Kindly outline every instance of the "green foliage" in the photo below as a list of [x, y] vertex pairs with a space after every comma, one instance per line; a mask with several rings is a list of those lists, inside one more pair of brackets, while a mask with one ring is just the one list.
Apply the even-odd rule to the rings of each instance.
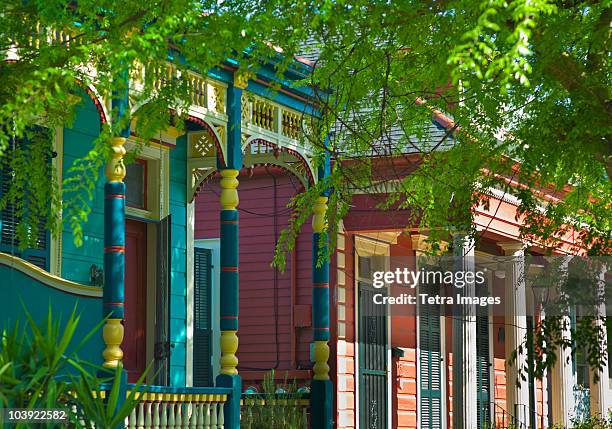
[[[262, 384], [262, 393], [254, 394], [247, 394], [243, 396], [244, 404], [242, 408], [243, 424], [246, 429], [306, 429], [308, 423], [305, 422], [303, 413], [304, 407], [300, 405], [301, 395], [298, 391], [295, 380], [291, 383], [289, 383], [286, 375], [283, 383], [276, 384], [274, 377], [275, 371], [272, 370], [266, 374]], [[283, 389], [284, 393], [278, 393], [278, 389]]]
[[[81, 225], [87, 220], [95, 187], [108, 152], [106, 142], [135, 118], [139, 135], [146, 140], [172, 124], [181, 127], [189, 100], [189, 84], [183, 77], [190, 69], [205, 73], [222, 63], [256, 71], [267, 63], [280, 77], [287, 78], [295, 56], [316, 52], [316, 66], [308, 76], [291, 69], [296, 86], [309, 85], [321, 117], [315, 127], [305, 131], [305, 143], [318, 155], [324, 151], [323, 136], [330, 135], [328, 148], [335, 161], [330, 178], [291, 201], [295, 212], [289, 229], [281, 234], [273, 265], [283, 269], [286, 252], [293, 250], [299, 229], [311, 214], [313, 202], [324, 188], [332, 190], [327, 217], [332, 250], [339, 221], [347, 212], [355, 192], [384, 194], [380, 207], [407, 210], [405, 223], [410, 227], [429, 229], [433, 245], [456, 231], [471, 233], [477, 244], [483, 233], [473, 227], [474, 210], [483, 206], [495, 214], [502, 205], [487, 198], [491, 188], [518, 196], [522, 238], [551, 251], [571, 227], [591, 254], [612, 254], [612, 189], [610, 61], [611, 1], [479, 0], [419, 1], [355, 0], [289, 1], [267, 0], [198, 0], [152, 1], [84, 0], [67, 6], [64, 0], [6, 1], [0, 5], [0, 51], [11, 60], [0, 62], [0, 160], [10, 165], [12, 141], [23, 138], [35, 123], [51, 129], [72, 124], [84, 88], [93, 88], [107, 100], [126, 90], [125, 76], [140, 80], [141, 91], [130, 91], [132, 116], [112, 109], [100, 136], [88, 153], [65, 174], [61, 217], [73, 231], [77, 245], [82, 241]], [[0, 202], [1, 207], [18, 202], [31, 186], [35, 195], [53, 195], [53, 202], [41, 200], [36, 210], [49, 206], [47, 225], [59, 232], [60, 206], [57, 185], [43, 182], [39, 163], [54, 134], [50, 131], [48, 140], [19, 159], [33, 159], [31, 170], [18, 163], [8, 196]], [[21, 246], [35, 235], [35, 215], [19, 209]], [[444, 113], [442, 132], [431, 133], [432, 114], [438, 118]], [[169, 58], [177, 71], [157, 85]], [[51, 37], [51, 29], [67, 31], [70, 41]], [[544, 335], [555, 335], [553, 325]]]
[[[83, 244], [82, 227], [91, 212], [92, 196], [108, 154], [107, 142], [136, 117], [138, 135], [145, 141], [173, 124], [181, 128], [190, 100], [188, 80], [177, 76], [187, 76], [187, 70], [196, 70], [204, 74], [230, 57], [240, 61], [240, 68], [253, 67], [274, 58], [277, 72], [282, 73], [289, 65], [291, 58], [282, 58], [266, 44], [252, 41], [264, 41], [275, 18], [271, 4], [261, 6], [256, 2], [245, 1], [231, 2], [180, 0], [165, 2], [146, 0], [135, 2], [86, 0], [68, 4], [63, 0], [7, 1], [0, 2], [0, 53], [10, 60], [0, 62], [0, 158], [3, 165], [14, 164], [11, 142], [23, 138], [35, 124], [49, 129], [47, 140], [23, 150], [23, 158], [32, 161], [27, 168], [15, 168], [8, 195], [0, 205], [20, 205], [20, 198], [29, 192], [46, 196], [38, 201], [48, 214], [17, 210], [15, 217], [24, 233], [18, 235], [18, 245], [25, 247], [32, 244], [37, 217], [46, 221], [46, 227], [58, 234], [62, 225], [72, 230], [77, 245]], [[37, 155], [51, 146], [56, 127], [71, 127], [85, 91], [93, 92], [100, 101], [109, 101], [126, 91], [126, 76], [139, 83], [139, 91], [130, 90], [130, 103], [135, 112], [123, 116], [118, 109], [110, 109], [100, 135], [84, 157], [75, 161], [64, 175], [62, 205], [59, 184], [50, 183], [43, 175], [30, 173], [44, 170]], [[175, 67], [174, 77], [164, 77], [168, 59]], [[156, 85], [161, 77], [164, 81], [161, 89]]]
[[[132, 393], [126, 398], [120, 398], [120, 370], [108, 372], [108, 376], [100, 377], [97, 373], [102, 374], [103, 367], [84, 361], [78, 357], [79, 350], [94, 334], [98, 334], [103, 321], [95, 328], [79, 340], [74, 337], [80, 319], [75, 310], [61, 324], [50, 309], [46, 319], [38, 324], [25, 310], [26, 320], [24, 327], [16, 322], [13, 328], [3, 331], [0, 346], [0, 403], [2, 407], [31, 409], [54, 408], [66, 410], [70, 420], [70, 427], [83, 427], [114, 428], [127, 417], [137, 402]], [[108, 400], [102, 399], [101, 390], [103, 385], [109, 385]], [[64, 422], [53, 427], [67, 427]], [[28, 427], [26, 423], [16, 427]]]
[[[579, 422], [574, 422], [571, 428], [574, 429], [612, 429], [612, 420], [608, 415], [608, 418], [603, 418], [600, 416], [593, 416]], [[554, 425], [549, 429], [565, 429], [562, 425]]]
[[[316, 100], [322, 107], [322, 129], [332, 130], [331, 150], [337, 166], [333, 192], [340, 192], [348, 205], [354, 191], [373, 190], [372, 186], [385, 187], [389, 201], [381, 206], [411, 208], [406, 224], [437, 232], [433, 240], [447, 239], [450, 232], [468, 229], [478, 242], [480, 235], [470, 228], [474, 208], [488, 204], [493, 212], [499, 205], [486, 202], [486, 191], [491, 187], [519, 196], [523, 238], [541, 243], [547, 250], [556, 247], [569, 227], [574, 228], [583, 244], [595, 255], [612, 253], [611, 196], [612, 163], [610, 156], [610, 37], [611, 2], [566, 1], [450, 1], [441, 2], [399, 1], [298, 2], [280, 13], [285, 27], [308, 35], [318, 55], [317, 68], [303, 82], [314, 86]], [[445, 132], [432, 137], [428, 131], [433, 112], [444, 112], [450, 119]], [[372, 168], [371, 157], [394, 156], [397, 162], [378, 162], [378, 168]], [[312, 145], [320, 146], [321, 136], [316, 132], [307, 139]], [[539, 190], [558, 199], [544, 201]], [[280, 29], [275, 29], [276, 40], [283, 46]]]

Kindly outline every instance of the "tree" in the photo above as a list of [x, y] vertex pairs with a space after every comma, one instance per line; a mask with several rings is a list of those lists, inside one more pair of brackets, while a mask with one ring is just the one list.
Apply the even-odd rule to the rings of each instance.
[[[409, 219], [412, 226], [430, 229], [433, 243], [459, 228], [479, 238], [472, 228], [473, 207], [487, 203], [486, 191], [493, 187], [515, 194], [520, 200], [524, 236], [552, 249], [567, 228], [574, 228], [591, 254], [609, 255], [612, 249], [611, 180], [610, 24], [612, 13], [611, 1], [488, 0], [401, 1], [361, 0], [290, 1], [258, 0], [199, 1], [193, 0], [92, 1], [5, 1], [0, 8], [0, 50], [11, 60], [0, 64], [0, 155], [4, 163], [16, 165], [12, 189], [0, 202], [2, 208], [26, 191], [48, 201], [31, 211], [18, 210], [24, 244], [36, 234], [37, 218], [49, 212], [48, 228], [55, 228], [60, 198], [42, 178], [40, 162], [23, 163], [29, 151], [39, 148], [35, 159], [41, 159], [50, 146], [12, 144], [44, 116], [44, 123], [53, 126], [69, 123], [82, 88], [92, 82], [103, 95], [122, 90], [122, 77], [138, 63], [154, 71], [163, 68], [170, 52], [186, 60], [173, 63], [181, 71], [189, 66], [204, 72], [232, 57], [242, 68], [255, 68], [266, 62], [275, 62], [280, 77], [294, 57], [312, 54], [315, 71], [299, 84], [312, 86], [321, 117], [317, 127], [305, 137], [317, 153], [330, 152], [335, 162], [331, 177], [295, 199], [295, 223], [281, 237], [275, 262], [281, 266], [284, 252], [292, 249], [295, 232], [310, 214], [312, 202], [324, 188], [332, 189], [328, 217], [334, 221], [346, 213], [354, 189], [368, 189], [373, 182], [394, 180], [388, 192], [388, 207], [417, 207]], [[86, 158], [76, 164], [64, 187], [64, 214], [79, 239], [80, 224], [87, 219], [89, 197], [106, 153], [105, 141], [125, 125], [114, 111], [110, 122]], [[154, 91], [155, 72], [144, 76], [144, 89], [133, 102], [148, 100], [138, 120], [139, 134], [145, 139], [171, 123], [171, 111], [180, 116], [180, 104], [188, 102], [187, 87], [180, 79], [171, 79], [161, 91]], [[409, 176], [387, 164], [384, 178], [371, 165], [372, 156], [405, 158], [410, 165]], [[443, 139], [425, 142], [433, 111], [443, 113], [449, 118]], [[49, 37], [49, 29], [65, 29], [71, 40]], [[561, 198], [542, 202], [540, 189]], [[323, 148], [326, 135], [331, 135], [330, 144]], [[332, 239], [336, 222], [330, 222]]]
[[[141, 91], [129, 93], [132, 105], [142, 105], [136, 114], [139, 135], [144, 141], [172, 124], [181, 124], [181, 107], [190, 104], [187, 80], [176, 77], [191, 68], [204, 73], [231, 58], [245, 68], [277, 59], [279, 73], [287, 66], [288, 60], [278, 61], [278, 53], [263, 43], [254, 44], [252, 35], [265, 34], [273, 17], [269, 12], [257, 10], [255, 3], [226, 4], [215, 1], [184, 0], [100, 1], [35, 0], [31, 1], [9, 0], [0, 4], [0, 53], [6, 60], [0, 63], [0, 164], [13, 176], [9, 187], [0, 200], [0, 210], [12, 205], [17, 223], [18, 243], [22, 248], [34, 244], [40, 228], [44, 226], [57, 235], [60, 210], [66, 226], [72, 229], [78, 246], [82, 239], [81, 224], [87, 221], [95, 184], [108, 153], [108, 139], [118, 133], [133, 118], [114, 109], [94, 145], [83, 159], [77, 160], [65, 176], [61, 196], [57, 183], [48, 180], [49, 158], [53, 156], [51, 144], [55, 126], [69, 126], [84, 93], [94, 88], [100, 98], [110, 99], [126, 90], [126, 78], [134, 80], [144, 66], [146, 73], [138, 75]], [[170, 57], [175, 57], [172, 77], [163, 76]], [[154, 86], [163, 77], [165, 85], [160, 89]]]
[[[552, 251], [566, 232], [574, 230], [589, 255], [610, 255], [612, 251], [612, 104], [610, 90], [610, 50], [612, 10], [611, 2], [526, 0], [491, 1], [355, 1], [295, 2], [281, 15], [285, 20], [282, 26], [308, 39], [316, 69], [306, 81], [314, 88], [323, 114], [320, 133], [308, 136], [310, 141], [321, 148], [321, 134], [331, 134], [329, 147], [334, 163], [331, 179], [294, 201], [296, 229], [306, 219], [314, 198], [325, 185], [333, 189], [328, 218], [343, 217], [355, 189], [369, 191], [374, 183], [386, 185], [386, 208], [411, 208], [407, 225], [428, 229], [434, 245], [457, 230], [467, 232], [478, 241], [481, 235], [471, 225], [475, 206], [491, 204], [486, 190], [493, 188], [518, 196], [522, 237]], [[607, 357], [600, 316], [591, 314], [574, 330], [570, 341], [560, 334], [568, 326], [562, 312], [552, 313], [536, 332], [535, 341], [542, 358], [536, 361], [539, 376], [556, 362], [556, 347], [586, 348], [590, 365], [599, 366]], [[560, 297], [550, 304], [567, 309], [578, 295], [597, 297], [590, 305], [602, 302], [598, 284], [603, 264], [590, 261], [580, 291], [568, 291], [572, 283], [558, 276], [552, 286]], [[433, 142], [427, 133], [433, 116], [443, 117], [447, 132]], [[282, 267], [281, 253], [292, 248], [293, 232], [282, 235], [275, 262]], [[300, 54], [300, 48], [295, 46], [286, 52]], [[392, 159], [405, 159], [400, 169]], [[336, 222], [330, 222], [332, 240]]]

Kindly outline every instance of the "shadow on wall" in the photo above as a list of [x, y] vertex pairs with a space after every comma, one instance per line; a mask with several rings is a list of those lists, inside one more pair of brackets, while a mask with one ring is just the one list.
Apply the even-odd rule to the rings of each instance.
[[[101, 292], [99, 297], [83, 296], [63, 291], [46, 284], [15, 268], [0, 263], [0, 313], [3, 317], [0, 321], [0, 330], [13, 326], [17, 321], [22, 327], [25, 321], [24, 307], [29, 312], [37, 323], [47, 318], [50, 306], [55, 320], [60, 320], [61, 326], [76, 306], [76, 313], [81, 317], [75, 333], [75, 338], [82, 338], [94, 328], [102, 320], [102, 303]], [[88, 361], [102, 363], [103, 359], [101, 353], [104, 347], [102, 339], [101, 335], [94, 335], [79, 353], [80, 357]]]

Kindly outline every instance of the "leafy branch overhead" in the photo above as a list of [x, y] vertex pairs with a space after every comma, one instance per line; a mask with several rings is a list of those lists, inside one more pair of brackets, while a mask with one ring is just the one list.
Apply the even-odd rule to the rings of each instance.
[[[332, 176], [291, 201], [295, 212], [291, 228], [281, 234], [274, 263], [282, 268], [286, 251], [292, 251], [297, 231], [308, 219], [313, 202], [325, 186], [331, 192], [326, 217], [332, 244], [341, 218], [346, 214], [356, 191], [385, 196], [380, 205], [405, 215], [401, 226], [429, 229], [433, 241], [445, 239], [451, 231], [468, 230], [477, 241], [483, 232], [472, 228], [475, 208], [484, 207], [495, 214], [500, 205], [489, 197], [492, 190], [517, 196], [523, 238], [551, 250], [571, 231], [592, 254], [610, 255], [612, 248], [612, 112], [610, 52], [612, 5], [611, 1], [486, 0], [350, 0], [295, 1], [261, 0], [157, 0], [123, 1], [8, 0], [0, 3], [0, 51], [7, 60], [0, 63], [0, 162], [11, 173], [10, 190], [3, 193], [0, 208], [12, 207], [20, 225], [17, 236], [20, 246], [32, 245], [42, 227], [58, 233], [60, 220], [73, 231], [77, 245], [83, 241], [81, 226], [87, 221], [108, 150], [107, 141], [133, 119], [144, 142], [171, 124], [181, 126], [181, 113], [190, 102], [189, 87], [183, 79], [165, 76], [163, 88], [156, 85], [170, 60], [177, 73], [195, 69], [203, 74], [229, 59], [254, 71], [263, 63], [273, 63], [280, 78], [294, 58], [308, 59], [314, 71], [297, 85], [309, 85], [321, 117], [314, 131], [305, 131], [305, 142], [318, 154], [328, 150], [332, 157]], [[55, 129], [72, 126], [78, 104], [92, 88], [106, 100], [125, 89], [124, 75], [141, 80], [142, 91], [131, 93], [131, 106], [143, 106], [121, 121], [112, 109], [98, 139], [64, 170], [62, 185], [46, 180]], [[32, 132], [35, 126], [43, 126], [48, 132]], [[324, 136], [329, 136], [329, 146], [323, 147]]]

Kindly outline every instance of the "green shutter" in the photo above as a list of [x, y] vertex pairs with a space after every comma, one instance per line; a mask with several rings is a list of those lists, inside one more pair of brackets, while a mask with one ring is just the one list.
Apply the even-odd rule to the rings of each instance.
[[195, 248], [194, 251], [194, 325], [193, 348], [193, 385], [197, 387], [202, 386], [212, 386], [212, 367], [211, 363], [212, 349], [211, 301], [212, 253], [211, 249]]
[[529, 423], [530, 427], [535, 428], [536, 426], [536, 398], [535, 371], [534, 334], [534, 320], [533, 316], [527, 316], [526, 320], [527, 324], [527, 351], [528, 373], [529, 399]]
[[[38, 234], [35, 247], [19, 250], [19, 245], [16, 233], [18, 222], [17, 209], [13, 203], [8, 202], [5, 208], [0, 211], [0, 251], [6, 253], [19, 257], [45, 270], [49, 271], [49, 232], [46, 228], [46, 219], [40, 219], [38, 229]], [[0, 199], [9, 192], [12, 176], [12, 172], [6, 164], [0, 167]], [[51, 160], [49, 157], [49, 174], [51, 174]]]
[[[440, 305], [419, 305], [419, 340], [420, 388], [421, 392], [420, 407], [421, 427], [429, 429], [440, 429], [442, 425], [442, 367], [440, 317]], [[419, 293], [439, 294], [439, 289], [436, 285], [426, 289], [422, 287]]]
[[[477, 429], [488, 427], [491, 421], [490, 403], [491, 369], [489, 335], [489, 325], [488, 306], [477, 306], [476, 314], [477, 318], [476, 328], [477, 364]], [[488, 296], [486, 284], [477, 286], [477, 296]]]

